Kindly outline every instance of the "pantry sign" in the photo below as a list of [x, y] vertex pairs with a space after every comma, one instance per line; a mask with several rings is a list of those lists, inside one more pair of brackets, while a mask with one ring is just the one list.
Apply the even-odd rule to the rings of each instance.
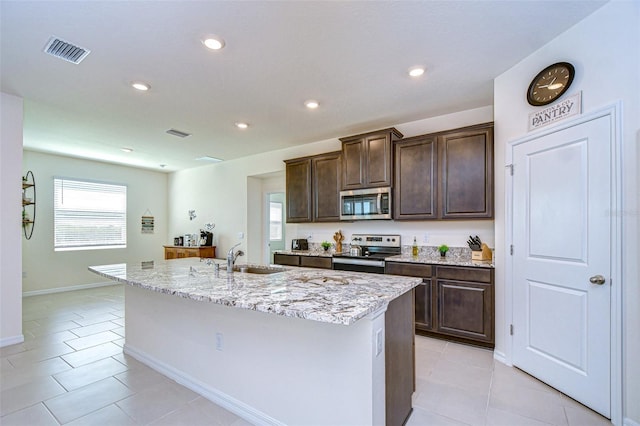
[[528, 130], [531, 131], [581, 113], [581, 92], [579, 92], [556, 104], [535, 112], [529, 114], [529, 119]]

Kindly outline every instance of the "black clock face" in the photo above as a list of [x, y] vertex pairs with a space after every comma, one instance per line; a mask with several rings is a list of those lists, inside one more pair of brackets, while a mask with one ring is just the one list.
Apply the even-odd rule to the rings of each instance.
[[574, 67], [570, 64], [566, 62], [561, 62], [549, 66], [540, 72], [532, 81], [527, 92], [527, 100], [531, 105], [538, 106], [546, 105], [556, 100], [568, 89], [572, 82], [574, 77], [575, 71]]

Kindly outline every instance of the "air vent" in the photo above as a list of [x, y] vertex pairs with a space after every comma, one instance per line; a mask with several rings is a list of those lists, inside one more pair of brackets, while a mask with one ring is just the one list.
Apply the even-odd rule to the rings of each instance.
[[90, 52], [90, 50], [77, 46], [56, 37], [51, 37], [44, 49], [44, 52], [53, 56], [78, 65]]
[[183, 138], [190, 136], [191, 134], [175, 129], [170, 129], [166, 131], [166, 133], [172, 135]]

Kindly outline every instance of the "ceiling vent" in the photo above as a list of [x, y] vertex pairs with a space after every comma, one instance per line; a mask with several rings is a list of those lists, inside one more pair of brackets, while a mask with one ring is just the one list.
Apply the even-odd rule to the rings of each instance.
[[184, 138], [189, 136], [192, 134], [175, 129], [172, 128], [172, 129], [167, 130], [166, 133], [172, 135], [182, 138]]
[[53, 56], [78, 65], [90, 52], [90, 50], [74, 45], [54, 36], [55, 37], [51, 37], [44, 49], [44, 52]]

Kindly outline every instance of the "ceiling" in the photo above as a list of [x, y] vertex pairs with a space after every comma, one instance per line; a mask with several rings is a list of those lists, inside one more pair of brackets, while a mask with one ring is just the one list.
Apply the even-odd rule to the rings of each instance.
[[[171, 172], [210, 163], [195, 158], [210, 156], [226, 160], [311, 142], [357, 134], [415, 120], [493, 104], [493, 79], [601, 6], [604, 1], [286, 1], [0, 1], [0, 39], [1, 91], [24, 98], [24, 148]], [[92, 51], [78, 66], [44, 53], [43, 49], [52, 35]], [[200, 41], [211, 33], [222, 37], [227, 45], [220, 51], [207, 50]], [[419, 78], [408, 77], [407, 70], [416, 65], [426, 66], [427, 72]], [[152, 85], [148, 92], [132, 90], [130, 83], [139, 79]], [[192, 135], [182, 139], [165, 133], [172, 127]], [[310, 98], [320, 102], [318, 110], [308, 110], [303, 103]], [[246, 130], [235, 128], [235, 122], [250, 123]], [[131, 154], [121, 151], [122, 147], [133, 148]]]

